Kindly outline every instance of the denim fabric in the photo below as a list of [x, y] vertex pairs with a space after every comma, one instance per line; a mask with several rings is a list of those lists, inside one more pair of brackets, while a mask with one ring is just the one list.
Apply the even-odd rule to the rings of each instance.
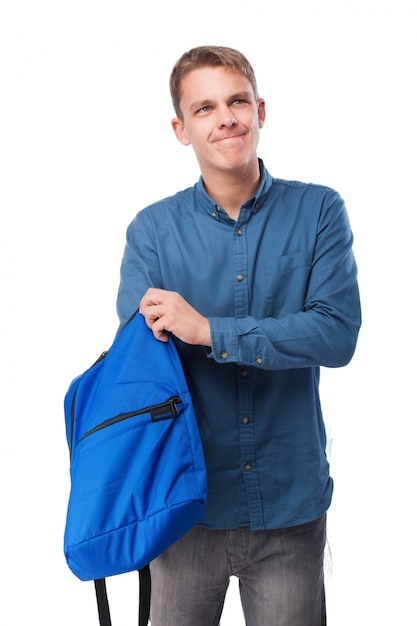
[[230, 576], [238, 576], [242, 605], [247, 626], [326, 626], [326, 618], [324, 587], [323, 556], [326, 538], [326, 515], [309, 523], [284, 529], [255, 531], [245, 528], [230, 530], [217, 530], [195, 527], [151, 564], [152, 595], [151, 604], [151, 626], [218, 626], [220, 620]]
[[320, 366], [339, 367], [348, 362], [355, 348], [360, 322], [360, 305], [352, 246], [353, 238], [343, 200], [337, 192], [326, 187], [272, 178], [260, 160], [261, 181], [255, 195], [242, 205], [236, 222], [207, 194], [201, 179], [195, 186], [141, 210], [128, 227], [117, 306], [121, 324], [134, 312], [147, 288], [154, 287], [177, 292], [210, 321], [212, 349], [176, 342], [189, 384], [205, 454], [208, 480], [208, 505], [201, 525], [215, 529], [230, 529], [250, 526], [254, 531], [300, 525], [326, 513], [331, 502], [333, 486], [326, 454], [326, 437], [319, 397]]

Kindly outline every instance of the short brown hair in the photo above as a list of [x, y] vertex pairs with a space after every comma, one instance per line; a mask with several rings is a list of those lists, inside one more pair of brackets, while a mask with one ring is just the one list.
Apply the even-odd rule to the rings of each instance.
[[200, 46], [185, 52], [175, 64], [170, 77], [170, 89], [173, 106], [177, 116], [182, 120], [182, 115], [180, 107], [180, 102], [182, 94], [181, 87], [182, 80], [187, 74], [196, 69], [203, 67], [221, 67], [228, 68], [239, 71], [248, 79], [252, 86], [256, 100], [258, 97], [257, 84], [253, 68], [249, 62], [243, 54], [236, 50], [228, 47], [216, 46]]

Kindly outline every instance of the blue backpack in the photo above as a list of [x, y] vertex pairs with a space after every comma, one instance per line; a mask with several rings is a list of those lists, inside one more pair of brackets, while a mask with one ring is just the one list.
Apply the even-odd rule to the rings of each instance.
[[64, 537], [64, 552], [69, 568], [80, 580], [95, 580], [100, 625], [111, 626], [105, 582], [106, 577], [136, 570], [140, 573], [141, 591], [139, 624], [147, 624], [149, 616], [150, 590], [149, 563], [195, 525], [204, 515], [206, 503], [206, 473], [202, 446], [190, 394], [180, 360], [172, 338], [166, 343], [156, 340], [140, 313], [136, 312], [116, 337], [111, 347], [86, 371], [71, 382], [64, 401], [66, 432], [70, 455], [70, 491]]

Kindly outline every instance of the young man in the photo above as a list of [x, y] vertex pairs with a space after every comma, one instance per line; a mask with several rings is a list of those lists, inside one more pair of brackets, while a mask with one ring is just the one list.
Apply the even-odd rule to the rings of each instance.
[[243, 609], [248, 626], [322, 626], [326, 623], [323, 572], [327, 509], [331, 503], [332, 485], [325, 449], [326, 440], [318, 393], [320, 366], [337, 367], [347, 364], [354, 353], [360, 324], [360, 307], [351, 232], [344, 204], [338, 193], [327, 187], [272, 178], [257, 155], [258, 137], [265, 120], [265, 101], [259, 97], [252, 67], [240, 52], [224, 47], [198, 47], [184, 54], [173, 68], [170, 84], [175, 115], [172, 126], [179, 143], [193, 148], [202, 174], [196, 185], [140, 211], [128, 228], [118, 299], [119, 320], [123, 325], [138, 306], [157, 339], [166, 341], [169, 333], [175, 338], [190, 387], [204, 447], [208, 476], [208, 506], [202, 522], [151, 564], [152, 587], [151, 626], [216, 626], [219, 622], [230, 575], [238, 575]]

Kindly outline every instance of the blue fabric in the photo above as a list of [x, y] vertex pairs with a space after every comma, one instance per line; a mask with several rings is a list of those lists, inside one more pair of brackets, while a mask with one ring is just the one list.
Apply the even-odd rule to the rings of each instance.
[[140, 314], [136, 314], [118, 335], [107, 354], [71, 383], [64, 400], [67, 439], [70, 451], [71, 486], [64, 537], [64, 550], [68, 565], [74, 574], [82, 580], [98, 579], [142, 568], [191, 528], [204, 514], [206, 498], [206, 482], [204, 457], [190, 394], [174, 342], [163, 343], [156, 340]]
[[320, 366], [339, 367], [349, 362], [355, 350], [361, 318], [356, 265], [352, 250], [353, 237], [343, 200], [337, 192], [327, 187], [272, 178], [260, 160], [261, 180], [257, 192], [241, 208], [238, 220], [234, 221], [207, 195], [201, 178], [196, 185], [140, 211], [128, 228], [117, 305], [121, 325], [130, 315], [149, 286], [179, 292], [187, 301], [210, 320], [212, 349], [176, 342], [192, 395], [205, 453], [208, 476], [208, 505], [201, 525], [221, 529], [250, 526], [254, 529], [277, 528], [305, 523], [321, 516], [330, 505], [333, 486], [325, 451], [326, 438], [319, 397]]

